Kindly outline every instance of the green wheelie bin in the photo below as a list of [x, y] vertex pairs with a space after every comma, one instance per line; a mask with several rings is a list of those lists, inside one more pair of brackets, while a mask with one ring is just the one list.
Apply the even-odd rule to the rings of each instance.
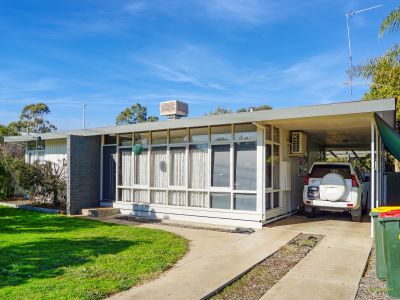
[[389, 295], [393, 297], [400, 298], [400, 211], [393, 211], [380, 214], [378, 221], [382, 224], [383, 232], [384, 251], [386, 268], [387, 270], [387, 279], [386, 284]]
[[376, 252], [376, 274], [378, 279], [382, 280], [386, 280], [386, 268], [384, 256], [384, 250], [382, 226], [380, 222], [378, 222], [378, 218], [381, 213], [389, 212], [395, 210], [400, 210], [400, 206], [381, 206], [371, 210], [370, 215], [372, 218], [374, 226], [375, 254]]

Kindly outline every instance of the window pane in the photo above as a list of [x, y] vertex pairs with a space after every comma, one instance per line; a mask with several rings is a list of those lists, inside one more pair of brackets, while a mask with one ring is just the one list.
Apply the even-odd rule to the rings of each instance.
[[234, 136], [235, 140], [253, 140], [257, 139], [257, 128], [255, 125], [251, 124], [241, 124], [239, 125], [235, 125], [235, 129], [234, 133], [235, 137]]
[[272, 208], [271, 203], [271, 193], [266, 193], [265, 198], [265, 210], [270, 210]]
[[43, 140], [39, 140], [41, 141], [32, 141], [28, 142], [28, 150], [45, 150], [45, 141]]
[[189, 188], [202, 189], [208, 189], [209, 184], [209, 180], [208, 175], [209, 175], [208, 162], [208, 144], [201, 144], [199, 145], [191, 145], [189, 148], [189, 166], [190, 170], [189, 183]]
[[154, 144], [167, 144], [167, 131], [155, 131], [151, 132], [151, 143]]
[[280, 207], [279, 194], [281, 193], [277, 192], [274, 192], [273, 195], [273, 208], [277, 208]]
[[120, 134], [119, 137], [119, 146], [131, 146], [132, 144], [132, 134], [128, 133], [130, 134]]
[[139, 132], [134, 134], [134, 143], [137, 144], [148, 145], [149, 143], [149, 136], [150, 136], [149, 132]]
[[230, 145], [213, 145], [212, 148], [212, 163], [211, 161], [212, 169], [212, 186], [217, 187], [230, 187]]
[[268, 144], [266, 144], [265, 147], [265, 157], [266, 161], [265, 166], [266, 170], [265, 177], [266, 182], [265, 183], [265, 187], [268, 188], [272, 187], [272, 146]]
[[174, 148], [170, 148], [170, 155], [171, 161], [170, 170], [170, 185], [175, 186], [186, 186], [186, 181], [185, 183], [186, 175], [186, 148], [184, 147], [172, 147]]
[[208, 134], [208, 127], [202, 127], [200, 128], [190, 128], [190, 142], [207, 142], [209, 141]]
[[43, 140], [39, 141], [37, 143], [37, 150], [45, 150], [45, 141]]
[[210, 206], [211, 208], [230, 209], [231, 205], [231, 194], [227, 193], [211, 193], [210, 196]]
[[271, 125], [265, 125], [266, 139], [267, 140], [271, 141], [271, 136], [272, 138], [271, 131]]
[[237, 210], [242, 210], [255, 211], [256, 209], [256, 195], [250, 194], [235, 194], [234, 197], [234, 209]]
[[273, 189], [280, 189], [280, 177], [279, 158], [279, 147], [278, 145], [274, 145], [273, 147], [274, 151], [273, 157], [274, 161], [273, 171], [274, 185]]
[[105, 135], [104, 138], [104, 144], [116, 144], [116, 135]]
[[153, 147], [151, 150], [151, 177], [150, 175], [151, 181], [151, 186], [154, 187], [164, 188], [167, 187], [167, 180], [168, 176], [167, 171], [167, 148], [165, 147]]
[[207, 207], [207, 203], [208, 195], [206, 192], [189, 192], [189, 206], [194, 207]]
[[132, 186], [132, 170], [133, 172], [132, 163], [132, 150], [133, 149], [130, 148], [126, 149], [122, 149], [120, 150], [119, 161], [119, 183], [117, 183], [121, 186]]
[[234, 176], [235, 188], [237, 190], [256, 190], [257, 174], [257, 163], [256, 146], [256, 142], [249, 142], [247, 143], [235, 143], [235, 172]]
[[140, 185], [148, 185], [148, 149], [143, 149], [142, 153], [139, 155], [134, 155], [135, 163], [135, 184]]
[[169, 143], [183, 143], [187, 142], [187, 129], [178, 129], [176, 130], [170, 130], [170, 138]]
[[119, 195], [119, 201], [128, 202], [132, 202], [131, 191], [130, 189], [120, 189], [122, 188], [118, 189]]
[[133, 201], [137, 203], [150, 203], [149, 198], [149, 194], [147, 190], [145, 190], [135, 189], [133, 192]]
[[168, 205], [167, 192], [163, 190], [152, 190], [151, 193], [151, 203], [158, 204], [163, 204]]
[[186, 192], [182, 191], [169, 191], [169, 205], [182, 206], [186, 206]]
[[273, 130], [273, 141], [279, 143], [280, 141], [280, 132], [279, 128], [274, 127]]
[[227, 126], [215, 126], [211, 127], [211, 141], [228, 141], [232, 140], [231, 126], [229, 125]]

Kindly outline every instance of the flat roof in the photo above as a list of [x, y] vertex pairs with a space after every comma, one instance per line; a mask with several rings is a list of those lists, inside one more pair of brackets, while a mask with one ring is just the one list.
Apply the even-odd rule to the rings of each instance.
[[391, 111], [395, 113], [396, 107], [396, 98], [390, 98], [390, 99], [344, 102], [316, 105], [275, 109], [271, 110], [225, 114], [221, 115], [186, 118], [171, 120], [165, 120], [154, 122], [147, 122], [129, 125], [102, 127], [80, 130], [58, 131], [50, 133], [40, 134], [34, 134], [5, 137], [5, 142], [23, 142], [35, 140], [35, 138], [39, 136], [44, 140], [65, 138], [70, 135], [85, 136], [93, 136], [97, 135], [147, 131], [154, 131], [158, 130], [215, 125], [220, 125], [238, 123], [247, 123], [251, 122], [285, 120], [301, 118], [306, 118], [342, 115], [370, 113]]

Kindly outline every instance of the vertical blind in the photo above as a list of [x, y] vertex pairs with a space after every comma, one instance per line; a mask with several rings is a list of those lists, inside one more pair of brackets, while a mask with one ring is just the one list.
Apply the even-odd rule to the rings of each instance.
[[119, 165], [120, 172], [119, 181], [120, 179], [119, 185], [122, 186], [132, 186], [132, 150], [130, 149], [121, 149], [120, 152], [120, 167]]
[[135, 184], [142, 185], [148, 185], [148, 151], [147, 149], [143, 149], [142, 153], [139, 155], [135, 155]]
[[185, 186], [186, 184], [186, 149], [185, 147], [173, 147], [175, 148], [170, 148], [170, 157], [171, 161], [170, 168], [170, 185], [173, 186]]
[[190, 173], [189, 183], [189, 187], [195, 189], [208, 189], [208, 180], [209, 176], [208, 163], [208, 145], [191, 145], [189, 149]]

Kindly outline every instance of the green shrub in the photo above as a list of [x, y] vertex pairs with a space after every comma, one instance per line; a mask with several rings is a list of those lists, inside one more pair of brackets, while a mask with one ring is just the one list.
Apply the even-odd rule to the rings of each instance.
[[11, 173], [4, 158], [0, 158], [0, 200], [2, 200], [6, 199], [10, 197], [14, 194], [15, 188], [13, 182], [13, 178]]

